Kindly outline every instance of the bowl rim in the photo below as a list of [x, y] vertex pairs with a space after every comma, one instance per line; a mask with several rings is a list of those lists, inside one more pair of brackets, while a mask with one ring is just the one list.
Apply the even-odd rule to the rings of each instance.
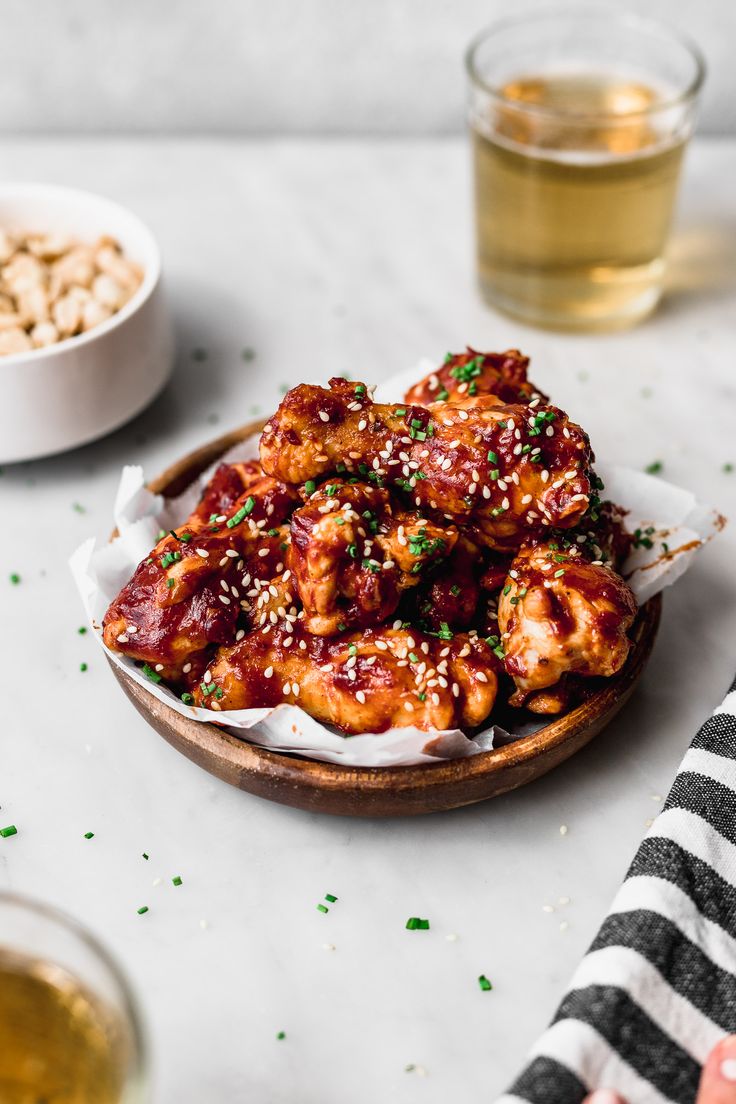
[[45, 194], [80, 200], [83, 204], [94, 204], [116, 212], [132, 223], [144, 242], [150, 257], [143, 270], [142, 282], [128, 301], [108, 319], [84, 333], [67, 337], [52, 345], [19, 353], [0, 355], [0, 370], [30, 363], [39, 365], [71, 350], [84, 348], [122, 325], [149, 300], [160, 281], [162, 272], [162, 255], [157, 240], [148, 226], [134, 211], [115, 200], [99, 193], [70, 186], [40, 182], [0, 182], [0, 204], [7, 198], [16, 196], [20, 199], [36, 196], [40, 199]]

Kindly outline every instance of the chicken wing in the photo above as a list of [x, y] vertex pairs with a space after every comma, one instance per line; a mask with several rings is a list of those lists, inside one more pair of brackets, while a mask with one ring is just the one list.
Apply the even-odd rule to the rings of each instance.
[[304, 631], [300, 626], [289, 623], [276, 625], [269, 631], [252, 632], [232, 647], [220, 649], [194, 692], [195, 704], [218, 711], [277, 705], [281, 703], [297, 704], [317, 720], [331, 724], [348, 733], [377, 733], [392, 727], [447, 729], [478, 726], [493, 708], [497, 688], [496, 663], [488, 644], [473, 635], [458, 635], [447, 641], [405, 629], [371, 629], [334, 638], [318, 637]]
[[516, 404], [527, 403], [535, 398], [547, 403], [547, 397], [527, 379], [529, 359], [514, 349], [501, 353], [480, 353], [468, 346], [465, 354], [448, 354], [442, 366], [409, 389], [404, 397], [407, 403], [426, 406], [438, 402], [454, 401], [478, 395], [493, 396], [498, 400], [498, 404]]
[[291, 544], [288, 562], [293, 571], [297, 591], [304, 608], [304, 628], [319, 636], [332, 635], [345, 629], [378, 624], [394, 613], [403, 591], [417, 585], [425, 568], [450, 552], [458, 537], [455, 526], [439, 526], [416, 511], [407, 511], [387, 490], [361, 483], [349, 483], [339, 478], [323, 485], [312, 493], [304, 506], [296, 510], [291, 519]]
[[410, 494], [418, 508], [438, 511], [451, 521], [472, 526], [482, 543], [497, 549], [517, 548], [525, 537], [548, 526], [568, 528], [578, 523], [588, 508], [591, 489], [589, 474], [592, 456], [587, 435], [558, 409], [533, 401], [527, 405], [499, 405], [489, 396], [427, 407], [373, 404], [364, 385], [333, 378], [329, 390], [304, 384], [290, 391], [264, 429], [261, 441], [261, 461], [265, 472], [288, 483], [300, 483], [336, 471], [361, 474], [379, 486], [390, 485]]
[[455, 545], [444, 562], [421, 584], [421, 592], [417, 597], [417, 609], [422, 622], [434, 630], [440, 630], [445, 626], [451, 629], [467, 629], [474, 623], [481, 591], [480, 578], [483, 568], [483, 550], [465, 534], [461, 533]]
[[[108, 608], [103, 623], [103, 638], [109, 648], [150, 665], [152, 675], [183, 683], [198, 665], [194, 658], [211, 646], [234, 640], [239, 616], [248, 612], [252, 604], [244, 592], [254, 577], [266, 580], [283, 571], [289, 539], [289, 528], [282, 524], [297, 498], [294, 491], [261, 474], [233, 504], [225, 521], [206, 520], [201, 504], [184, 525], [163, 537]], [[214, 479], [222, 480], [222, 471]]]
[[524, 545], [515, 559], [499, 600], [498, 619], [507, 673], [513, 677], [518, 690], [511, 704], [521, 704], [533, 692], [556, 686], [563, 675], [573, 672], [584, 677], [611, 676], [623, 666], [631, 647], [627, 633], [636, 615], [636, 601], [625, 581], [610, 567], [597, 560], [591, 560], [583, 545], [574, 544], [563, 550], [557, 541], [537, 542], [531, 541]]

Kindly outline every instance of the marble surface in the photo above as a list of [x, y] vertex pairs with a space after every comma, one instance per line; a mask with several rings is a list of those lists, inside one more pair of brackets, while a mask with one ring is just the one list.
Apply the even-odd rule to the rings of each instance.
[[[424, 355], [438, 357], [467, 341], [481, 348], [518, 344], [534, 358], [534, 378], [589, 429], [598, 454], [641, 466], [659, 458], [666, 476], [736, 516], [736, 466], [733, 182], [736, 143], [700, 141], [691, 152], [673, 250], [670, 294], [658, 314], [635, 330], [604, 337], [575, 337], [529, 330], [483, 308], [473, 287], [467, 152], [463, 141], [401, 142], [5, 141], [0, 175], [68, 182], [110, 194], [143, 215], [161, 242], [181, 351], [173, 383], [148, 412], [108, 439], [55, 459], [5, 468], [0, 479], [0, 617], [4, 714], [0, 737], [0, 820], [18, 825], [18, 835], [0, 841], [0, 885], [57, 903], [76, 914], [108, 943], [129, 972], [145, 1007], [155, 1059], [155, 1100], [180, 1104], [257, 1101], [272, 1104], [445, 1103], [448, 1099], [489, 1100], [505, 1086], [548, 1017], [605, 912], [649, 819], [657, 810], [693, 731], [722, 695], [736, 666], [736, 526], [726, 530], [666, 599], [660, 638], [646, 676], [626, 711], [576, 759], [530, 787], [477, 807], [421, 820], [338, 820], [288, 810], [242, 794], [205, 775], [156, 736], [125, 701], [91, 638], [78, 635], [81, 608], [66, 567], [67, 555], [90, 532], [105, 537], [120, 465], [133, 459], [153, 473], [196, 444], [273, 406], [287, 383], [344, 370], [376, 380]], [[410, 914], [430, 918], [430, 932], [404, 930]], [[340, 898], [325, 916], [315, 906], [329, 891]], [[481, 972], [494, 982], [491, 993], [477, 989]]]
[[[148, 0], [3, 0], [2, 49], [0, 71], [0, 133], [87, 133], [270, 134], [419, 134], [459, 133], [463, 126], [465, 91], [464, 52], [473, 34], [494, 21], [560, 4], [560, 0], [523, 0], [510, 6], [507, 0], [382, 0], [350, 4], [341, 0], [219, 0], [215, 3], [187, 0], [152, 3]], [[707, 133], [732, 134], [736, 120], [736, 69], [732, 63], [732, 44], [736, 36], [736, 7], [731, 0], [627, 0], [619, 6], [644, 17], [664, 20], [695, 39], [705, 56], [709, 70], [702, 101], [701, 129]], [[586, 6], [610, 6], [610, 0], [585, 0]]]

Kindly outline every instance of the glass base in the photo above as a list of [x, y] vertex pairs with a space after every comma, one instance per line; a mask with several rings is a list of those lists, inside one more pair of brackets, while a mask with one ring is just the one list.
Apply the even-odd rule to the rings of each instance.
[[482, 297], [488, 305], [532, 326], [569, 332], [602, 332], [625, 328], [634, 325], [652, 312], [661, 298], [664, 263], [659, 259], [648, 264], [625, 269], [600, 268], [561, 275], [533, 274], [514, 274], [507, 271], [480, 272], [479, 286]]

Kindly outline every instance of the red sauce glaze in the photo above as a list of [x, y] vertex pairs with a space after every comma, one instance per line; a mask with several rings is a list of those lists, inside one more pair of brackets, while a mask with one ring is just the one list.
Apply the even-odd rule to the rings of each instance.
[[495, 659], [488, 645], [481, 640], [458, 635], [448, 642], [413, 630], [371, 629], [330, 638], [312, 636], [297, 625], [285, 629], [279, 626], [267, 633], [253, 632], [232, 648], [221, 649], [208, 671], [211, 680], [195, 689], [196, 702], [215, 711], [284, 703], [299, 704], [312, 715], [347, 732], [379, 732], [391, 727], [407, 726], [444, 728], [480, 724], [492, 709], [496, 691]]
[[592, 455], [586, 434], [552, 406], [498, 405], [492, 397], [481, 397], [464, 404], [438, 404], [430, 409], [410, 406], [372, 404], [363, 385], [332, 379], [330, 391], [305, 384], [290, 391], [264, 430], [261, 443], [261, 458], [264, 469], [277, 478], [294, 481], [317, 478], [335, 470], [338, 464], [375, 482], [400, 488], [419, 509], [434, 509], [455, 521], [472, 525], [490, 547], [514, 548], [527, 536], [546, 527], [573, 527], [586, 511], [591, 488], [589, 477]]
[[426, 405], [436, 402], [467, 398], [476, 395], [493, 395], [502, 403], [525, 403], [537, 396], [546, 402], [546, 396], [527, 379], [529, 359], [514, 349], [501, 353], [481, 353], [468, 346], [466, 352], [461, 354], [448, 355], [441, 366], [407, 391], [405, 398], [407, 402]]

